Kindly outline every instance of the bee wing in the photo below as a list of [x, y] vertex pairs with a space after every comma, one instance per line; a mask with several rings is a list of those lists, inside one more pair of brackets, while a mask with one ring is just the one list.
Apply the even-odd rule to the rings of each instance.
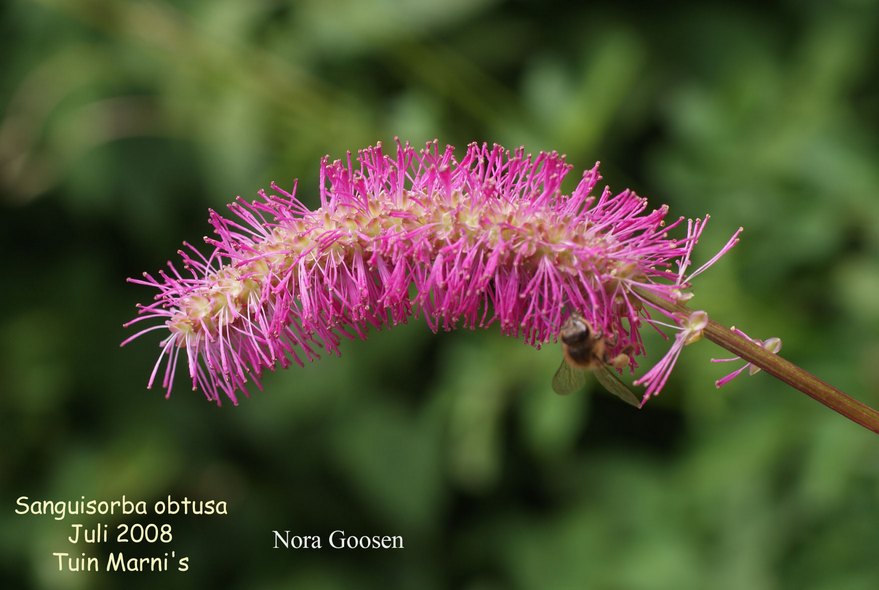
[[640, 409], [641, 403], [637, 397], [611, 368], [607, 366], [600, 366], [595, 369], [594, 373], [600, 384], [611, 393], [630, 405]]
[[586, 383], [586, 376], [584, 371], [570, 366], [567, 361], [563, 359], [552, 380], [552, 386], [554, 391], [558, 394], [563, 395], [567, 395], [578, 391], [584, 387]]

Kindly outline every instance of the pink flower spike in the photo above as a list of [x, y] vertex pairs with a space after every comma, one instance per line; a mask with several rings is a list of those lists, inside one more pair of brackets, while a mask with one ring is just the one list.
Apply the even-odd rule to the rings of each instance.
[[708, 315], [695, 311], [686, 318], [646, 302], [644, 292], [670, 302], [686, 300], [690, 280], [716, 262], [737, 240], [738, 232], [709, 262], [687, 277], [685, 272], [708, 219], [691, 221], [683, 240], [668, 236], [684, 219], [667, 220], [667, 205], [651, 209], [645, 199], [627, 190], [596, 189], [600, 178], [596, 165], [585, 172], [571, 194], [562, 194], [563, 181], [572, 168], [557, 152], [528, 155], [523, 148], [511, 151], [497, 145], [471, 143], [459, 158], [453, 147], [431, 142], [419, 150], [399, 141], [388, 151], [379, 144], [339, 160], [321, 159], [318, 208], [311, 211], [296, 195], [297, 184], [288, 192], [271, 183], [271, 192], [259, 191], [252, 203], [239, 198], [229, 205], [229, 217], [210, 211], [214, 235], [206, 239], [206, 254], [184, 242], [180, 263], [130, 282], [154, 289], [156, 294], [127, 325], [152, 321], [122, 343], [166, 329], [148, 385], [160, 382], [169, 395], [180, 361], [192, 386], [218, 405], [224, 397], [235, 403], [260, 383], [264, 371], [318, 359], [320, 351], [338, 355], [344, 339], [366, 339], [370, 331], [421, 317], [432, 331], [497, 326], [501, 332], [536, 347], [557, 339], [565, 317], [576, 310], [597, 334], [607, 335], [607, 358], [628, 357], [632, 370], [645, 352], [638, 329], [645, 323], [677, 330], [671, 349], [639, 382], [647, 385], [644, 401], [662, 389], [683, 347], [699, 339]]
[[[754, 343], [773, 354], [777, 354], [782, 349], [782, 342], [780, 338], [776, 337], [770, 337], [764, 341], [752, 338], [740, 330], [732, 326], [731, 330], [738, 335]], [[728, 383], [738, 376], [746, 369], [748, 369], [749, 375], [753, 376], [762, 369], [749, 362], [743, 366], [727, 375], [719, 379], [715, 383], [716, 387], [720, 388]], [[717, 359], [711, 359], [711, 362], [732, 362], [740, 360], [738, 356], [729, 358]]]

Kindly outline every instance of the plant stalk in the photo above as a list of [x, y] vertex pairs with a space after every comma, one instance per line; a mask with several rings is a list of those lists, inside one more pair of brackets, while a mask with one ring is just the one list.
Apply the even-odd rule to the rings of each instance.
[[[730, 329], [710, 319], [702, 334], [709, 340], [798, 390], [852, 421], [879, 435], [879, 412], [855, 399], [787, 360], [738, 335]], [[666, 300], [649, 291], [637, 289], [638, 295], [655, 306], [665, 310], [689, 316], [692, 310], [684, 305]]]

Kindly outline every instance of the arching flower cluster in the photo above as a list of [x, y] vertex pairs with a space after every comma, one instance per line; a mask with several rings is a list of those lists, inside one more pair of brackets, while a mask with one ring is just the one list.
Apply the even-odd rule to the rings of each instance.
[[670, 302], [688, 299], [689, 281], [735, 244], [738, 232], [710, 262], [687, 276], [691, 254], [707, 219], [688, 222], [683, 238], [668, 237], [683, 220], [666, 223], [667, 207], [648, 209], [647, 201], [628, 190], [614, 195], [608, 188], [593, 194], [600, 177], [597, 166], [585, 172], [573, 192], [565, 195], [560, 186], [571, 168], [558, 153], [530, 154], [472, 143], [459, 161], [451, 146], [441, 149], [435, 141], [420, 150], [399, 142], [391, 156], [379, 145], [359, 151], [358, 162], [322, 160], [320, 168], [320, 208], [313, 210], [276, 185], [250, 203], [240, 198], [228, 206], [232, 216], [209, 213], [215, 236], [206, 240], [211, 250], [206, 256], [188, 243], [181, 252], [182, 266], [169, 263], [168, 270], [130, 281], [157, 289], [155, 301], [139, 307], [138, 321], [156, 322], [124, 342], [156, 329], [166, 333], [148, 386], [160, 380], [169, 395], [178, 365], [182, 362], [194, 387], [219, 404], [224, 396], [236, 403], [238, 394], [259, 383], [264, 370], [318, 358], [320, 351], [337, 354], [343, 338], [366, 338], [369, 330], [423, 317], [430, 329], [485, 328], [497, 323], [502, 333], [536, 346], [555, 340], [564, 320], [577, 311], [605, 338], [611, 355], [626, 350], [633, 370], [644, 349], [639, 331], [644, 323], [667, 325], [680, 332], [668, 354], [639, 381], [646, 386], [644, 400], [659, 392], [683, 346], [698, 338], [698, 323], [653, 306], [640, 295], [648, 292]]

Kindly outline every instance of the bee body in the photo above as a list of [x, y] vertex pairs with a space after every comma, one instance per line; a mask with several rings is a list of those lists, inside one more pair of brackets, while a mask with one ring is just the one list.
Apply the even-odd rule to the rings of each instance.
[[621, 380], [613, 369], [621, 369], [629, 364], [629, 356], [623, 352], [609, 359], [608, 342], [600, 332], [593, 329], [591, 325], [579, 313], [573, 313], [564, 323], [559, 334], [562, 346], [563, 360], [553, 379], [553, 389], [560, 394], [569, 394], [582, 388], [586, 382], [585, 374], [593, 373], [607, 390], [631, 405], [640, 407], [640, 402], [634, 394]]

